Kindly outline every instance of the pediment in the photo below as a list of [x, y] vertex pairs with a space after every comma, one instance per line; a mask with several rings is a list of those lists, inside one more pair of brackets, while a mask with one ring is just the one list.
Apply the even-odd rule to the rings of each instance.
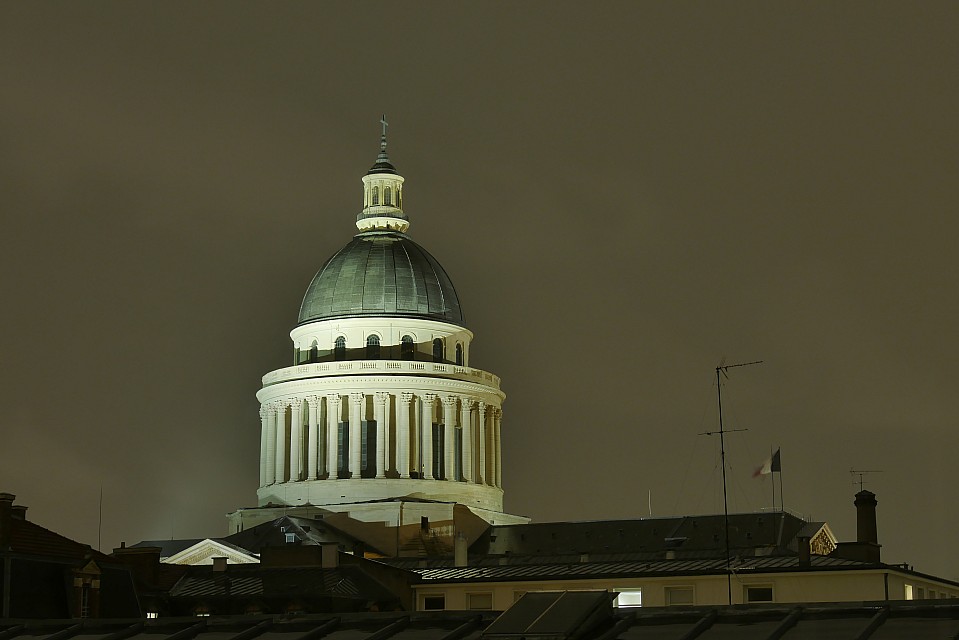
[[170, 564], [193, 565], [213, 565], [213, 557], [227, 557], [227, 564], [243, 564], [258, 563], [259, 559], [254, 555], [231, 545], [227, 545], [212, 539], [205, 539], [163, 560], [164, 563]]

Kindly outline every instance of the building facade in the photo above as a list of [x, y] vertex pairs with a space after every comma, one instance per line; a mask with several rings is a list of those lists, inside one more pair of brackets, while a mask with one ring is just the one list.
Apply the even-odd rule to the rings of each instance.
[[395, 526], [405, 523], [396, 501], [413, 500], [465, 505], [488, 522], [526, 521], [503, 513], [501, 428], [504, 396], [497, 375], [471, 366], [471, 331], [467, 328], [454, 284], [438, 261], [406, 234], [411, 222], [403, 209], [404, 181], [387, 156], [385, 126], [376, 162], [363, 178], [363, 208], [356, 217], [357, 235], [318, 270], [303, 298], [296, 327], [291, 331], [293, 364], [266, 374], [259, 392], [261, 426], [258, 509], [242, 509], [230, 515], [232, 532], [274, 518], [278, 508], [321, 506], [328, 510], [358, 510]]

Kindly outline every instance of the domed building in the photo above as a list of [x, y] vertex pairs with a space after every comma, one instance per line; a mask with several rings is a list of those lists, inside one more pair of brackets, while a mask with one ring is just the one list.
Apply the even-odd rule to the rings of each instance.
[[387, 156], [385, 122], [379, 156], [363, 178], [363, 208], [356, 217], [357, 235], [321, 267], [305, 291], [296, 326], [291, 330], [293, 364], [266, 374], [259, 392], [261, 426], [258, 507], [239, 510], [229, 515], [233, 532], [297, 510], [311, 518], [315, 509], [349, 513], [351, 518], [397, 525], [443, 514], [454, 505], [464, 506], [486, 523], [524, 522], [528, 519], [503, 513], [501, 431], [503, 394], [497, 375], [471, 366], [471, 332], [465, 325], [463, 311], [453, 283], [439, 262], [406, 234], [411, 222], [403, 208], [404, 182]]

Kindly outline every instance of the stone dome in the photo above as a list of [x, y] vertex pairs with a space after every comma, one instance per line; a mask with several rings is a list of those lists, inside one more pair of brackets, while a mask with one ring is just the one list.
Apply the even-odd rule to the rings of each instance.
[[449, 277], [434, 257], [402, 232], [374, 230], [360, 233], [321, 268], [310, 283], [301, 305], [299, 323], [340, 318], [371, 316], [415, 317], [440, 321], [463, 326], [464, 319], [457, 295]]

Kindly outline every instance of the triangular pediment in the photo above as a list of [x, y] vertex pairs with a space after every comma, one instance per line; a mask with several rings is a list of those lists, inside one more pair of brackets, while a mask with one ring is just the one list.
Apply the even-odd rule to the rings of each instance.
[[162, 562], [169, 564], [194, 565], [212, 565], [214, 557], [226, 557], [228, 564], [241, 564], [258, 563], [259, 559], [254, 555], [233, 545], [228, 545], [213, 539], [205, 539], [165, 559]]

